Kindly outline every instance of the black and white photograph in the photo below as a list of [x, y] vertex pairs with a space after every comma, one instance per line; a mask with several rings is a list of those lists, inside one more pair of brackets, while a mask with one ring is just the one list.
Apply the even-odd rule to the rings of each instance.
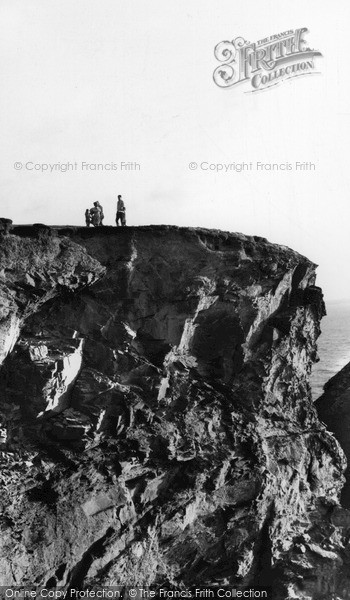
[[199, 0], [0, 0], [0, 124], [0, 599], [5, 600], [160, 600], [189, 599], [346, 600], [350, 598], [350, 81], [347, 69], [350, 9], [348, 1]]

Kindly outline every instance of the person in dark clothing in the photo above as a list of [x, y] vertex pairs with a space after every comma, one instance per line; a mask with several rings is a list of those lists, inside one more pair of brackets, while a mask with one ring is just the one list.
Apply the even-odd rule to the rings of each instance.
[[91, 221], [90, 214], [90, 210], [88, 209], [86, 209], [85, 214], [85, 218], [86, 226], [89, 227], [90, 227]]
[[118, 227], [120, 221], [121, 226], [125, 226], [126, 224], [126, 212], [125, 205], [122, 199], [122, 195], [118, 195], [117, 209], [116, 218], [116, 224]]

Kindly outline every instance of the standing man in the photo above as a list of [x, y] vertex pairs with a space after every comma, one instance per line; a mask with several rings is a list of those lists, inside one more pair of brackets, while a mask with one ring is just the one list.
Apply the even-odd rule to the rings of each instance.
[[118, 227], [119, 223], [118, 223], [120, 219], [120, 225], [125, 226], [126, 224], [126, 212], [125, 205], [122, 199], [122, 195], [118, 195], [117, 209], [116, 218], [116, 224]]

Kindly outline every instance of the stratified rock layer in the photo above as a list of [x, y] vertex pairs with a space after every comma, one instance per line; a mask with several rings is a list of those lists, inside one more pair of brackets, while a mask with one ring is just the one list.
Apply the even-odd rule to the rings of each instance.
[[273, 598], [327, 598], [340, 586], [349, 587], [343, 560], [346, 514], [338, 505], [345, 464], [341, 448], [318, 419], [311, 401], [309, 380], [323, 308], [322, 294], [315, 285], [315, 265], [288, 248], [270, 244], [261, 238], [219, 232], [165, 227], [78, 229], [16, 228], [1, 240], [1, 350], [4, 361], [1, 371], [2, 463], [0, 570], [3, 585], [30, 584], [51, 586], [146, 585], [271, 585]]

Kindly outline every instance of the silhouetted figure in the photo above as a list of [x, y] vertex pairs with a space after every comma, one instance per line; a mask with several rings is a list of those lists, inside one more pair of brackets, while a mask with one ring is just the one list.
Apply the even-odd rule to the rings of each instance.
[[100, 210], [100, 224], [102, 227], [104, 218], [103, 208], [101, 204], [97, 201], [93, 204]]
[[90, 227], [91, 221], [90, 214], [90, 210], [88, 209], [86, 209], [85, 214], [85, 218], [86, 226], [89, 227]]
[[118, 227], [120, 221], [121, 226], [125, 226], [126, 224], [126, 212], [125, 205], [122, 199], [122, 195], [118, 195], [117, 209], [116, 218], [116, 224]]
[[93, 203], [94, 207], [90, 209], [90, 219], [94, 227], [100, 226], [102, 225], [102, 221], [104, 217], [102, 209], [102, 207], [97, 201]]

